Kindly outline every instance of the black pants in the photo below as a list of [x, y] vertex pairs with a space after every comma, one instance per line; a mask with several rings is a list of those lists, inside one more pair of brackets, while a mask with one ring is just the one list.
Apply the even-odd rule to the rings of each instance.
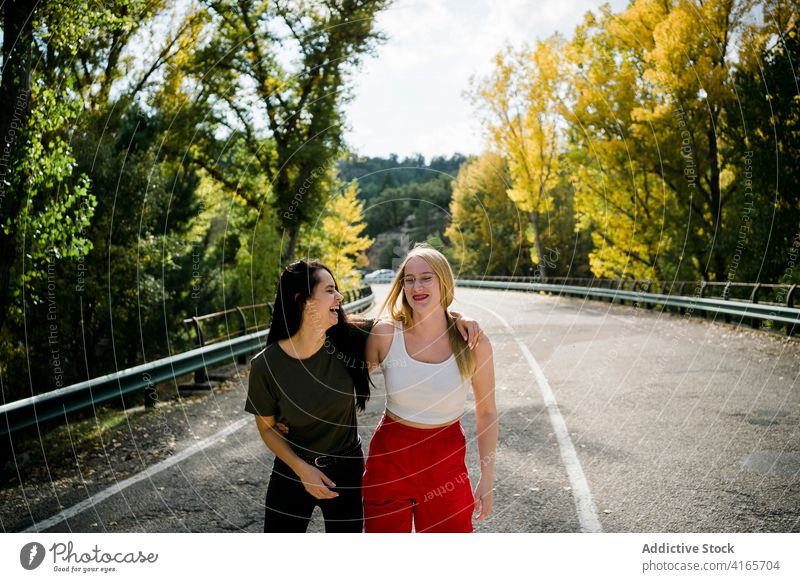
[[363, 453], [359, 451], [356, 456], [342, 460], [329, 467], [319, 469], [337, 485], [330, 489], [338, 494], [338, 498], [318, 500], [307, 492], [297, 475], [282, 461], [276, 457], [267, 490], [266, 499], [264, 531], [268, 533], [304, 533], [307, 529], [315, 506], [319, 506], [324, 518], [326, 532], [342, 532], [358, 533], [363, 531], [362, 479], [364, 468]]

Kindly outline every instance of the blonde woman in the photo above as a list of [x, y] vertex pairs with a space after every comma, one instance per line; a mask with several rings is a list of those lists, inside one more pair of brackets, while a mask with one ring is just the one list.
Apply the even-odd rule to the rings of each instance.
[[[371, 373], [380, 366], [384, 375], [387, 395], [386, 409], [370, 444], [363, 484], [365, 532], [410, 532], [413, 526], [416, 532], [472, 532], [473, 511], [481, 521], [491, 513], [493, 501], [494, 460], [498, 431], [494, 389], [494, 370], [491, 344], [485, 336], [471, 351], [447, 311], [454, 298], [454, 277], [447, 259], [429, 245], [416, 245], [404, 259], [381, 311], [390, 317], [375, 324], [367, 341], [365, 356]], [[481, 459], [480, 478], [473, 495], [465, 462], [466, 440], [460, 422], [470, 384], [475, 398], [479, 454]]]

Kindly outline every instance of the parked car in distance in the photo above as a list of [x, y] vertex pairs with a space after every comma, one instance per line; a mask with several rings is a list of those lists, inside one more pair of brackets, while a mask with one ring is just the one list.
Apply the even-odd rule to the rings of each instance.
[[395, 272], [390, 269], [378, 269], [364, 276], [364, 281], [368, 283], [391, 283], [395, 276]]

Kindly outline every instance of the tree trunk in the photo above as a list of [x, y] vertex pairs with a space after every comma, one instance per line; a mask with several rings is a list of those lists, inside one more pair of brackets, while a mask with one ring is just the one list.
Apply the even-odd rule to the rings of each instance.
[[537, 270], [539, 275], [542, 279], [546, 279], [547, 275], [546, 267], [543, 244], [542, 245], [541, 235], [538, 223], [538, 212], [532, 211], [530, 214], [530, 218], [534, 233], [534, 242], [538, 259]]
[[714, 119], [710, 126], [708, 133], [709, 147], [710, 181], [710, 191], [714, 229], [713, 239], [717, 241], [716, 249], [710, 247], [710, 251], [713, 255], [711, 259], [714, 266], [714, 278], [717, 282], [723, 279], [726, 268], [725, 254], [721, 250], [719, 242], [722, 240], [722, 209], [717, 137], [715, 131], [718, 119]]
[[293, 260], [299, 233], [299, 228], [295, 225], [287, 227], [286, 231], [288, 234], [289, 239], [284, 251], [282, 258], [282, 266], [286, 266]]

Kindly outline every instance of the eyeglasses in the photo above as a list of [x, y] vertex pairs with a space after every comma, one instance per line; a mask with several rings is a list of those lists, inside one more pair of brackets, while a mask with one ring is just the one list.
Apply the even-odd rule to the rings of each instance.
[[402, 281], [404, 288], [413, 288], [417, 282], [423, 287], [429, 288], [434, 284], [436, 277], [434, 274], [427, 274], [420, 277], [409, 276], [403, 277]]

